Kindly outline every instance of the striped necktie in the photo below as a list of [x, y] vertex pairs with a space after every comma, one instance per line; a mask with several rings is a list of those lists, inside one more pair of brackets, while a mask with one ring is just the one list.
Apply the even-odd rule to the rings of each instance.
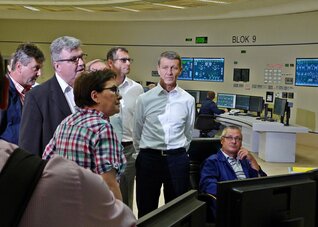
[[234, 171], [238, 179], [245, 179], [246, 177], [243, 170], [240, 161], [232, 157], [227, 157], [227, 159], [229, 163]]

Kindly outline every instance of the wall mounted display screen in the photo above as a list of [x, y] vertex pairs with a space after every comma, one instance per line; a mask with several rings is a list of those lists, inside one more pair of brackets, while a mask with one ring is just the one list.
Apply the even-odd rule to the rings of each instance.
[[236, 99], [236, 95], [234, 94], [229, 94], [219, 93], [217, 96], [217, 103], [218, 107], [227, 108], [235, 108]]
[[314, 86], [318, 87], [318, 58], [297, 58], [296, 61], [295, 81], [295, 85], [298, 86]]
[[193, 69], [194, 73], [193, 74], [193, 80], [200, 81], [221, 82], [225, 81], [224, 80], [224, 58], [194, 58]]
[[249, 78], [250, 70], [249, 68], [234, 68], [233, 73], [233, 81], [240, 82], [238, 81], [249, 82]]
[[182, 57], [181, 59], [182, 61], [182, 72], [178, 78], [180, 80], [192, 80], [193, 76], [192, 77], [193, 71], [193, 58]]

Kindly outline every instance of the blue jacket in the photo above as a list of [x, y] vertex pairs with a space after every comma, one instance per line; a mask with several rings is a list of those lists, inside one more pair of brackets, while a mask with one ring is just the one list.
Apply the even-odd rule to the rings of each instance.
[[[204, 193], [212, 194], [212, 195], [216, 196], [217, 192], [217, 182], [237, 179], [236, 175], [233, 169], [220, 149], [216, 154], [211, 155], [210, 157], [205, 160], [201, 169], [201, 173], [199, 186], [199, 190]], [[241, 165], [247, 179], [248, 178], [252, 178], [260, 176], [267, 176], [260, 168], [260, 171], [257, 171], [252, 168], [249, 163], [245, 158], [244, 160], [240, 160]], [[210, 221], [214, 221], [216, 217], [216, 201], [214, 200], [212, 201], [208, 201], [210, 212], [210, 216], [207, 217]]]
[[[216, 154], [211, 155], [210, 157], [205, 160], [201, 169], [201, 173], [199, 187], [201, 192], [208, 193], [216, 196], [217, 190], [217, 182], [222, 181], [233, 180], [237, 179], [234, 171], [224, 155], [220, 149]], [[246, 177], [251, 178], [261, 176], [267, 176], [262, 170], [258, 171], [254, 170], [249, 164], [248, 160], [244, 159], [245, 160], [240, 160], [241, 165]]]
[[199, 113], [200, 114], [205, 114], [216, 115], [214, 114], [218, 115], [224, 113], [224, 110], [222, 110], [218, 108], [215, 102], [208, 98], [206, 98], [202, 103]]
[[22, 112], [22, 105], [19, 94], [15, 87], [13, 82], [12, 81], [10, 77], [9, 79], [10, 83], [9, 92], [9, 101], [7, 110], [0, 110], [0, 138], [7, 141], [11, 143], [18, 144], [19, 136], [19, 130]]

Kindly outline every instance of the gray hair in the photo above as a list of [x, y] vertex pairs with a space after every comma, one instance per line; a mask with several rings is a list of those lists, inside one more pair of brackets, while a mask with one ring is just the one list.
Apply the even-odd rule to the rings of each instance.
[[52, 42], [50, 46], [51, 52], [51, 58], [52, 62], [54, 62], [58, 60], [60, 60], [60, 53], [63, 51], [61, 50], [65, 50], [69, 51], [69, 52], [78, 48], [81, 46], [81, 41], [78, 39], [73, 37], [67, 36], [63, 36], [56, 39]]
[[17, 48], [15, 52], [10, 60], [10, 64], [11, 70], [15, 70], [16, 66], [16, 63], [19, 62], [25, 66], [29, 64], [34, 58], [36, 62], [42, 64], [45, 60], [44, 54], [43, 53], [36, 45], [29, 43], [23, 43], [25, 44], [20, 44]]
[[242, 137], [242, 135], [241, 128], [237, 126], [233, 125], [228, 125], [230, 126], [226, 126], [223, 130], [221, 136], [221, 138], [225, 136], [227, 133], [229, 129], [234, 130], [238, 130], [240, 133]]
[[179, 65], [180, 69], [182, 65], [181, 64], [181, 58], [179, 54], [173, 51], [166, 51], [162, 53], [161, 54], [158, 60], [158, 64], [160, 67], [160, 63], [162, 58], [166, 58], [170, 60], [177, 60], [179, 61]]

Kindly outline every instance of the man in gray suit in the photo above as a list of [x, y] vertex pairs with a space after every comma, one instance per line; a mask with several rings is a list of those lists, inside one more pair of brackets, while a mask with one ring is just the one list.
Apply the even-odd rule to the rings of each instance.
[[51, 60], [55, 73], [53, 77], [41, 85], [37, 86], [26, 95], [25, 100], [20, 127], [19, 142], [19, 146], [26, 150], [41, 156], [46, 146], [53, 135], [56, 128], [63, 119], [75, 111], [75, 105], [73, 93], [73, 86], [75, 78], [85, 69], [85, 64], [83, 59], [86, 55], [82, 52], [80, 40], [73, 37], [64, 36], [56, 39], [52, 42], [50, 47], [51, 51]]

